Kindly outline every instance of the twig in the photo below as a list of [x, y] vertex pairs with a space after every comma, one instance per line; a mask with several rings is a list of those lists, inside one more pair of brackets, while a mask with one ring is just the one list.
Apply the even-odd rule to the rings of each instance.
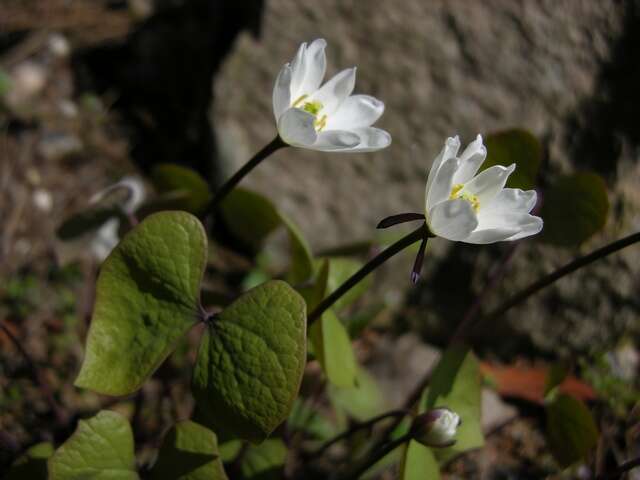
[[361, 463], [343, 477], [339, 477], [343, 480], [357, 479], [372, 466], [388, 454], [403, 444], [412, 439], [412, 432], [409, 433], [389, 442], [369, 456]]

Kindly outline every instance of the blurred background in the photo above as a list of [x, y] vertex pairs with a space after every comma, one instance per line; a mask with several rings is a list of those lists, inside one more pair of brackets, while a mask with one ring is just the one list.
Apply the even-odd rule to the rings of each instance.
[[[362, 300], [362, 307], [376, 310], [368, 331], [356, 344], [359, 359], [379, 378], [389, 405], [398, 404], [434, 359], [504, 256], [510, 254], [509, 267], [482, 305], [487, 309], [573, 258], [640, 229], [640, 124], [637, 118], [640, 77], [640, 1], [393, 0], [382, 2], [347, 0], [85, 0], [0, 0], [0, 323], [0, 474], [24, 448], [41, 439], [61, 441], [73, 430], [73, 420], [107, 404], [131, 413], [140, 445], [151, 447], [173, 418], [186, 418], [192, 406], [188, 397], [189, 345], [184, 345], [134, 400], [118, 401], [79, 391], [72, 386], [82, 355], [98, 262], [88, 249], [59, 241], [55, 231], [68, 216], [88, 206], [93, 195], [126, 175], [137, 175], [151, 189], [148, 173], [159, 163], [177, 163], [195, 169], [215, 187], [276, 135], [271, 104], [272, 85], [282, 65], [291, 60], [300, 42], [327, 38], [328, 76], [346, 67], [358, 66], [356, 90], [384, 100], [387, 110], [377, 125], [392, 133], [393, 146], [375, 154], [340, 155], [293, 149], [280, 150], [242, 183], [266, 195], [301, 228], [315, 252], [372, 239], [377, 221], [391, 214], [423, 210], [426, 174], [446, 137], [458, 134], [464, 142], [510, 129], [525, 129], [539, 140], [541, 165], [536, 185], [540, 195], [559, 176], [586, 171], [600, 175], [606, 184], [609, 208], [605, 227], [578, 245], [559, 245], [533, 238], [521, 242], [515, 255], [506, 244], [480, 248], [438, 240], [429, 243], [422, 279], [415, 288], [408, 282], [413, 254], [396, 257], [377, 274], [371, 291]], [[539, 405], [522, 393], [551, 364], [565, 361], [603, 405], [602, 427], [613, 439], [626, 436], [637, 400], [640, 322], [640, 250], [636, 245], [560, 281], [476, 335], [476, 346], [489, 368], [507, 367], [523, 386], [513, 395], [492, 395], [489, 445], [480, 453], [451, 467], [451, 473], [477, 478], [541, 478], [551, 462], [540, 428]], [[218, 262], [250, 262], [235, 258], [232, 246]], [[16, 337], [33, 362], [27, 362], [10, 336]]]

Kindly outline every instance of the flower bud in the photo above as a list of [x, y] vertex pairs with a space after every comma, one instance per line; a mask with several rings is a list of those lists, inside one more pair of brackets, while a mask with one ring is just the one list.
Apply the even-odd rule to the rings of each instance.
[[423, 414], [417, 416], [414, 420], [411, 428], [414, 439], [423, 444], [430, 447], [448, 447], [455, 443], [455, 437], [458, 426], [462, 423], [459, 415], [453, 411], [445, 407], [439, 407], [431, 410]]

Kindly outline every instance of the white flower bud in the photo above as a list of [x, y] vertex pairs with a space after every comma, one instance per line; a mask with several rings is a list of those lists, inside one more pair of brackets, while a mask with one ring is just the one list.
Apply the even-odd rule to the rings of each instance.
[[445, 407], [433, 409], [416, 417], [412, 426], [413, 438], [417, 441], [429, 447], [448, 447], [455, 443], [455, 436], [458, 428], [461, 423], [460, 415]]

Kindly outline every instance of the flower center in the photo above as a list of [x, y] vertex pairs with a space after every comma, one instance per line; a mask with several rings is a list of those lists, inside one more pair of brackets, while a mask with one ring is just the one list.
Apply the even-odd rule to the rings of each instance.
[[326, 125], [327, 121], [327, 114], [323, 115], [318, 118], [318, 113], [322, 110], [323, 106], [321, 102], [317, 100], [311, 101], [305, 101], [308, 96], [307, 94], [303, 94], [294, 101], [292, 105], [295, 108], [300, 108], [316, 117], [314, 121], [314, 126], [317, 131], [321, 131]]
[[476, 213], [478, 212], [480, 205], [479, 200], [477, 196], [464, 191], [464, 184], [454, 184], [452, 187], [449, 199], [456, 199], [460, 198], [469, 202]]

